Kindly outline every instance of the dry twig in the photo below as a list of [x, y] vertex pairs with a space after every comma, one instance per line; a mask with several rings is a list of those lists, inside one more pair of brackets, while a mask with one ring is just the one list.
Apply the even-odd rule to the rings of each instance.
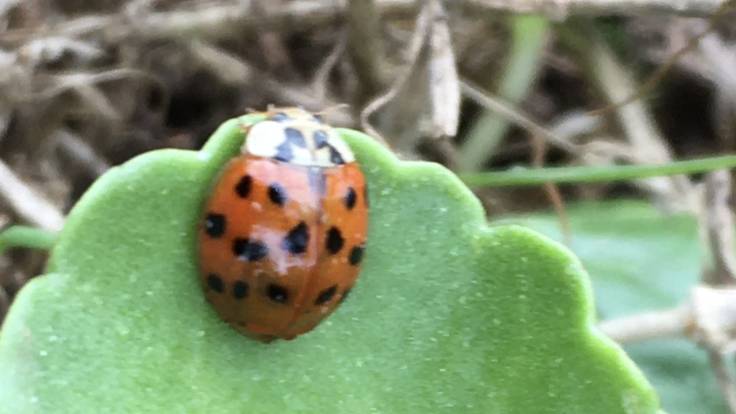
[[575, 14], [594, 15], [616, 14], [627, 15], [637, 15], [647, 13], [670, 13], [694, 16], [706, 16], [716, 12], [721, 5], [728, 0], [686, 0], [682, 1], [662, 0], [516, 0], [512, 1], [502, 0], [465, 0], [469, 5], [481, 8], [486, 8], [510, 11], [518, 13], [543, 13], [553, 18], [562, 19]]
[[[696, 304], [702, 305], [695, 309], [701, 314], [699, 319], [703, 321], [700, 335], [704, 338], [704, 344], [708, 350], [709, 360], [724, 398], [732, 412], [736, 414], [736, 379], [727, 367], [729, 359], [733, 360], [736, 352], [736, 289], [720, 290], [707, 290], [701, 288], [696, 291]], [[733, 287], [736, 283], [736, 256], [734, 256], [734, 229], [733, 212], [729, 205], [732, 185], [730, 171], [717, 171], [709, 174], [706, 180], [705, 207], [702, 214], [708, 242], [709, 249], [714, 258], [714, 269], [710, 272], [704, 271], [702, 277], [704, 283], [712, 286], [729, 285]]]
[[[545, 194], [552, 205], [558, 218], [560, 224], [560, 228], [564, 242], [567, 246], [571, 246], [571, 234], [570, 223], [565, 208], [563, 198], [558, 186], [553, 183], [545, 183], [543, 187]], [[544, 139], [535, 135], [531, 135], [532, 151], [532, 166], [535, 168], [543, 168], [547, 147]]]
[[[591, 78], [596, 83], [608, 102], [621, 102], [636, 91], [635, 81], [625, 66], [621, 64], [593, 26], [585, 20], [578, 20], [576, 26], [580, 31], [576, 36], [577, 46], [588, 66]], [[631, 162], [639, 164], [654, 164], [671, 162], [674, 158], [650, 111], [643, 101], [635, 101], [618, 109], [615, 114], [623, 132], [623, 136], [630, 145], [631, 151], [627, 157]], [[682, 210], [697, 211], [692, 184], [686, 176], [675, 176], [673, 177], [659, 177], [636, 181], [636, 184], [654, 196], [657, 203], [666, 210], [675, 211]]]
[[713, 270], [704, 272], [703, 277], [703, 282], [711, 286], [732, 285], [736, 283], [736, 256], [734, 256], [734, 226], [733, 213], [729, 205], [731, 194], [731, 179], [729, 171], [719, 171], [708, 174], [706, 178], [704, 208], [703, 212], [700, 216], [700, 227], [705, 233], [710, 252], [713, 258]]
[[347, 16], [348, 48], [353, 67], [359, 79], [362, 90], [360, 95], [364, 97], [372, 97], [384, 88], [385, 80], [385, 58], [383, 42], [383, 36], [381, 30], [379, 12], [373, 0], [349, 0], [347, 8]]
[[[236, 88], [243, 88], [247, 85], [255, 83], [259, 87], [264, 89], [274, 96], [278, 102], [289, 102], [294, 105], [317, 111], [325, 107], [336, 106], [336, 102], [328, 101], [326, 96], [316, 100], [311, 89], [303, 86], [286, 84], [265, 73], [259, 71], [237, 57], [209, 43], [200, 41], [192, 43], [191, 48], [195, 57], [203, 64], [210, 68], [220, 79]], [[352, 119], [345, 117], [340, 117], [334, 121], [339, 124], [348, 125], [352, 123]]]
[[654, 339], [669, 338], [686, 336], [691, 329], [694, 322], [692, 308], [688, 305], [684, 305], [670, 310], [648, 312], [626, 317], [617, 318], [601, 322], [598, 327], [608, 336], [619, 343], [625, 344]]
[[78, 165], [82, 166], [90, 177], [97, 177], [101, 175], [110, 168], [110, 164], [103, 158], [96, 153], [94, 149], [90, 146], [78, 136], [66, 130], [62, 129], [57, 131], [52, 135], [52, 139], [58, 144], [60, 150], [72, 159]]
[[518, 109], [496, 97], [492, 97], [482, 91], [477, 87], [471, 84], [468, 80], [461, 81], [461, 90], [464, 95], [483, 107], [503, 117], [508, 121], [515, 124], [528, 131], [533, 135], [541, 137], [554, 146], [574, 155], [581, 155], [580, 151], [577, 146], [546, 128], [542, 126]]
[[[728, 363], [727, 359], [732, 359], [736, 350], [736, 291], [734, 287], [733, 227], [732, 212], [728, 206], [731, 184], [729, 172], [722, 171], [710, 174], [706, 181], [705, 207], [702, 212], [701, 224], [707, 234], [707, 241], [714, 256], [714, 272], [703, 272], [702, 278], [703, 284], [693, 289], [691, 297], [686, 303], [672, 310], [645, 313], [602, 322], [599, 326], [602, 331], [618, 342], [628, 343], [667, 337], [685, 336], [698, 343], [706, 349], [711, 364], [724, 397], [732, 412], [736, 412], [736, 380], [727, 368]], [[730, 287], [713, 286], [726, 284]]]
[[329, 92], [329, 78], [330, 74], [340, 61], [340, 58], [345, 51], [347, 42], [347, 36], [341, 34], [333, 49], [324, 61], [320, 65], [316, 71], [311, 82], [311, 88], [314, 92], [314, 101], [322, 103], [322, 106], [326, 106]]
[[727, 0], [720, 6], [709, 20], [707, 27], [695, 36], [691, 37], [685, 46], [672, 55], [630, 95], [619, 101], [610, 104], [602, 108], [591, 111], [591, 115], [602, 115], [606, 113], [622, 107], [639, 99], [651, 92], [656, 85], [659, 84], [676, 63], [686, 54], [697, 48], [703, 38], [712, 32], [716, 26], [731, 9], [736, 5], [736, 1], [732, 0]]
[[381, 109], [381, 129], [389, 131], [387, 135], [391, 136], [396, 148], [405, 153], [411, 153], [419, 140], [426, 137], [435, 138], [451, 137], [456, 134], [459, 120], [460, 100], [459, 84], [448, 24], [444, 9], [438, 0], [432, 0], [425, 3], [419, 16], [409, 47], [411, 59], [407, 69], [399, 76], [386, 93], [367, 105], [362, 112], [361, 119], [364, 128], [377, 134], [369, 118]]
[[56, 231], [61, 230], [64, 220], [63, 215], [59, 209], [53, 205], [19, 178], [13, 172], [4, 162], [0, 161], [0, 197], [9, 204], [15, 213], [25, 221], [33, 225], [47, 230]]
[[[271, 29], [288, 27], [293, 21], [299, 21], [302, 28], [328, 24], [342, 17], [346, 6], [345, 0], [333, 3], [310, 0], [294, 0], [266, 15], [258, 16], [251, 2], [228, 3], [212, 2], [203, 2], [196, 8], [149, 13], [145, 15], [135, 14], [82, 16], [42, 30], [19, 29], [7, 31], [0, 36], [0, 44], [7, 46], [28, 41], [31, 37], [46, 36], [75, 37], [88, 35], [92, 33], [105, 33], [107, 39], [118, 39], [133, 36], [140, 38], [187, 38], [193, 36], [212, 39], [242, 35], [242, 30], [249, 28]], [[696, 16], [707, 16], [716, 12], [724, 0], [541, 0], [461, 0], [460, 4], [474, 9], [506, 11], [518, 13], [543, 13], [558, 19], [577, 14], [595, 15], [628, 14], [636, 15], [653, 11]], [[376, 5], [383, 16], [404, 15], [413, 12], [416, 5], [414, 0], [376, 0]]]

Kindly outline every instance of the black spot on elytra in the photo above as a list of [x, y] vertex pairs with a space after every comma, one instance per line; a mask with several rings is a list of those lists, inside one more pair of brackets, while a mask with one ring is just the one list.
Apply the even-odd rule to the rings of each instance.
[[334, 296], [337, 291], [337, 285], [334, 285], [322, 291], [318, 296], [315, 301], [315, 305], [322, 305], [330, 301]]
[[294, 154], [291, 150], [291, 144], [287, 141], [276, 147], [276, 154], [273, 158], [279, 161], [289, 162], [294, 158]]
[[349, 210], [353, 209], [356, 203], [357, 197], [356, 190], [352, 187], [348, 187], [347, 193], [346, 194], [344, 200], [346, 206]]
[[344, 244], [344, 240], [339, 229], [333, 226], [328, 231], [325, 245], [328, 251], [333, 255], [339, 252], [342, 248]]
[[284, 132], [286, 137], [286, 142], [290, 144], [301, 148], [305, 148], [307, 147], [305, 138], [302, 132], [295, 128], [285, 128]]
[[224, 215], [215, 213], [208, 213], [205, 220], [205, 232], [211, 237], [216, 238], [221, 237], [224, 233], [226, 229], [226, 219]]
[[341, 155], [334, 147], [330, 146], [330, 161], [336, 165], [340, 165], [345, 163], [344, 160]]
[[277, 122], [282, 122], [291, 119], [286, 113], [280, 112], [275, 114], [270, 117], [270, 120]]
[[234, 298], [237, 299], [242, 299], [246, 297], [247, 297], [249, 290], [249, 286], [245, 281], [239, 280], [234, 283], [233, 287], [233, 291], [232, 293]]
[[288, 302], [288, 290], [284, 287], [280, 285], [274, 284], [268, 284], [266, 292], [267, 296], [273, 301], [282, 304]]
[[238, 259], [248, 261], [257, 261], [262, 259], [268, 255], [268, 247], [262, 242], [245, 238], [237, 238], [233, 241], [232, 248], [233, 254], [237, 256]]
[[326, 132], [322, 130], [318, 130], [313, 133], [313, 137], [315, 144], [316, 148], [320, 149], [323, 148], [328, 145], [328, 136]]
[[249, 175], [245, 175], [239, 180], [235, 187], [235, 191], [239, 197], [244, 198], [248, 197], [250, 193], [252, 185], [252, 177]]
[[287, 195], [285, 190], [282, 186], [277, 183], [274, 183], [268, 186], [268, 195], [270, 200], [275, 204], [282, 206], [284, 205], [287, 199]]
[[224, 283], [220, 277], [219, 275], [212, 273], [207, 276], [207, 284], [210, 289], [216, 292], [221, 293], [224, 291]]
[[300, 254], [306, 251], [309, 239], [309, 230], [305, 222], [302, 221], [288, 232], [282, 243], [282, 248], [292, 254]]
[[363, 246], [356, 246], [351, 249], [349, 256], [349, 263], [354, 266], [359, 264], [363, 258], [364, 248]]

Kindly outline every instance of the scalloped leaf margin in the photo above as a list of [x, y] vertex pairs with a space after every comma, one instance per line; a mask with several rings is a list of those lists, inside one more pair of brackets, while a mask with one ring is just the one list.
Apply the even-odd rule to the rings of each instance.
[[388, 412], [568, 413], [655, 413], [659, 404], [653, 389], [620, 348], [594, 330], [590, 283], [578, 260], [563, 247], [523, 227], [487, 226], [480, 203], [455, 176], [435, 163], [401, 162], [365, 134], [343, 128], [339, 131], [356, 153], [367, 177], [371, 202], [369, 238], [362, 276], [350, 299], [318, 329], [293, 341], [265, 345], [248, 340], [220, 321], [204, 299], [197, 281], [194, 246], [201, 205], [213, 178], [225, 161], [236, 154], [243, 139], [241, 124], [259, 120], [253, 115], [225, 122], [200, 152], [163, 150], [142, 155], [113, 170], [96, 182], [73, 210], [49, 262], [48, 275], [34, 279], [17, 297], [0, 334], [0, 412], [77, 412], [102, 408], [123, 412], [277, 412], [301, 413]]

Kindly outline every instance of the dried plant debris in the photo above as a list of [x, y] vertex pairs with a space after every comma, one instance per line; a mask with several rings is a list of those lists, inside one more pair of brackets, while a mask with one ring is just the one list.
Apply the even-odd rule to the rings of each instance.
[[[436, 139], [456, 136], [460, 109], [460, 87], [450, 32], [448, 18], [440, 1], [433, 0], [425, 3], [419, 16], [411, 39], [409, 43], [410, 61], [401, 76], [397, 77], [388, 91], [367, 106], [362, 115], [363, 127], [385, 137], [397, 151], [412, 156], [422, 138]], [[374, 128], [371, 119], [375, 113], [378, 119]]]

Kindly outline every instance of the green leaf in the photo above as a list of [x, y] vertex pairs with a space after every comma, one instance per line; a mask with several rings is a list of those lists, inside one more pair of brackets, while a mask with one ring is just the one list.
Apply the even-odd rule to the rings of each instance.
[[[592, 278], [598, 308], [603, 317], [610, 318], [634, 314], [638, 312], [666, 309], [676, 306], [689, 297], [690, 289], [698, 282], [705, 258], [699, 239], [696, 220], [688, 215], [665, 216], [650, 206], [640, 202], [583, 203], [568, 209], [572, 230], [572, 249], [581, 259]], [[626, 349], [653, 384], [661, 397], [663, 406], [671, 414], [690, 414], [694, 413], [727, 414], [728, 410], [721, 396], [705, 352], [690, 342], [684, 340], [661, 340], [629, 345]], [[540, 215], [514, 221], [540, 231], [557, 239], [561, 239], [556, 217], [552, 215]]]
[[656, 413], [658, 399], [640, 372], [618, 347], [594, 330], [589, 282], [577, 259], [560, 246], [520, 226], [487, 227], [481, 205], [455, 176], [436, 164], [399, 161], [363, 133], [340, 130], [357, 155], [367, 177], [371, 202], [369, 236], [363, 273], [349, 300], [316, 330], [293, 341], [280, 341], [267, 345], [251, 341], [220, 321], [201, 293], [195, 264], [195, 230], [209, 185], [224, 161], [236, 154], [243, 139], [239, 122], [253, 122], [253, 116], [226, 122], [200, 152], [165, 150], [148, 153], [110, 171], [90, 188], [71, 213], [52, 255], [47, 275], [31, 281], [15, 299], [0, 336], [0, 412], [118, 412], [455, 413]]

